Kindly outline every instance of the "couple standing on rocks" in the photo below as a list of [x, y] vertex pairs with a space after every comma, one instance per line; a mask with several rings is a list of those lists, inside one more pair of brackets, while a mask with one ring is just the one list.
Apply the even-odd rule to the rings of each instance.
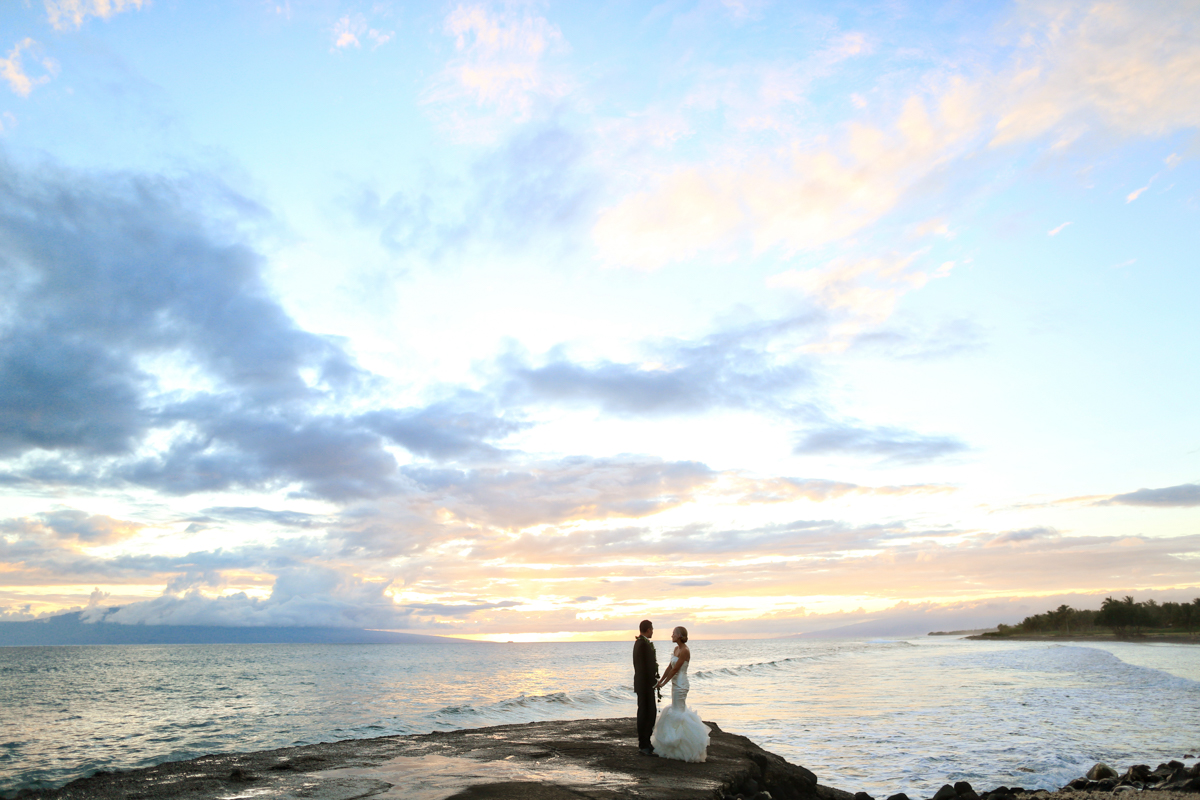
[[[660, 677], [654, 645], [651, 641], [654, 629], [651, 620], [642, 620], [633, 648], [634, 686], [638, 701], [637, 727], [640, 753], [649, 756], [658, 756], [691, 762], [703, 762], [706, 758], [710, 728], [702, 722], [697, 712], [687, 708], [686, 699], [690, 687], [687, 674], [690, 657], [687, 629], [681, 626], [674, 628], [671, 637], [676, 646], [665, 674]], [[655, 692], [671, 682], [671, 704], [658, 714]]]

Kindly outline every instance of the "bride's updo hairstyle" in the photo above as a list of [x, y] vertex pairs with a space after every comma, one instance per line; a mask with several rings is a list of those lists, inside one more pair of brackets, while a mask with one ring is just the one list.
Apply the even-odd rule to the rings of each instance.
[[681, 642], [687, 643], [688, 639], [688, 634], [686, 628], [682, 626], [676, 626], [675, 631], [679, 636]]

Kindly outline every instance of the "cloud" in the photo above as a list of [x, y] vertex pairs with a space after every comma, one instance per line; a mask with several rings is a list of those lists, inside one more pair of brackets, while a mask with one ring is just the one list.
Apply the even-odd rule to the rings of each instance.
[[1050, 2], [1022, 4], [1015, 24], [1021, 44], [1016, 62], [997, 88], [1000, 97], [1008, 98], [995, 129], [993, 145], [1054, 134], [1064, 144], [1096, 126], [1124, 135], [1163, 136], [1177, 129], [1200, 126], [1200, 32], [1195, 23], [1195, 9], [1189, 2], [1115, 2], [1097, 3]]
[[718, 474], [702, 463], [686, 461], [674, 462], [628, 456], [605, 458], [578, 456], [508, 469], [492, 468], [456, 470], [427, 467], [404, 467], [402, 473], [421, 493], [410, 502], [447, 511], [459, 520], [510, 528], [562, 523], [574, 520], [597, 520], [645, 517], [682, 504], [716, 480]]
[[648, 188], [630, 193], [598, 214], [592, 237], [602, 259], [609, 265], [653, 269], [715, 253], [729, 255], [776, 251], [788, 256], [848, 237], [892, 210], [906, 190], [942, 163], [959, 154], [980, 129], [981, 115], [977, 88], [956, 80], [937, 99], [932, 112], [924, 96], [913, 95], [888, 129], [853, 123], [841, 130], [840, 146], [815, 147], [790, 144], [781, 155], [745, 157], [729, 165], [712, 164], [682, 168], [654, 176]]
[[460, 204], [443, 203], [437, 187], [456, 179], [444, 175], [430, 180], [424, 187], [383, 197], [373, 188], [363, 187], [343, 202], [359, 225], [380, 228], [380, 244], [395, 255], [418, 252], [434, 260], [461, 253], [474, 245], [517, 249], [535, 242], [543, 252], [559, 240], [569, 241], [572, 232], [586, 221], [602, 180], [588, 165], [585, 141], [567, 129], [555, 124], [530, 124], [510, 135], [501, 146], [483, 155], [471, 165], [469, 178], [474, 191]]
[[1048, 537], [1056, 537], [1060, 534], [1055, 529], [1046, 527], [1034, 527], [1023, 529], [1006, 531], [987, 539], [984, 547], [994, 547], [1027, 542]]
[[40, 513], [27, 518], [11, 519], [0, 521], [0, 532], [28, 539], [41, 540], [51, 547], [65, 547], [74, 549], [79, 547], [112, 544], [126, 540], [138, 534], [146, 526], [135, 522], [117, 519], [106, 515], [97, 515], [66, 507], [59, 507], [49, 511]]
[[1048, 231], [1047, 234], [1050, 236], [1056, 236], [1064, 230], [1068, 226], [1073, 222], [1067, 221]]
[[[62, 380], [51, 361], [69, 358], [74, 369], [91, 359], [104, 359], [101, 367], [83, 378], [98, 397], [128, 402], [128, 392], [138, 392], [150, 377], [138, 363], [161, 355], [186, 355], [223, 388], [234, 388], [261, 402], [312, 396], [304, 370], [315, 369], [315, 382], [334, 388], [347, 387], [362, 374], [334, 342], [300, 329], [271, 296], [261, 276], [262, 259], [236, 229], [222, 223], [222, 215], [251, 220], [263, 210], [225, 188], [202, 180], [74, 173], [47, 166], [27, 175], [0, 161], [0, 245], [7, 264], [0, 276], [11, 299], [3, 326], [21, 338], [3, 350], [14, 379], [36, 388], [41, 380]], [[59, 355], [40, 359], [36, 351], [52, 351]]]
[[1200, 506], [1200, 484], [1192, 483], [1156, 489], [1143, 488], [1133, 492], [1113, 496], [1095, 503], [1095, 505], [1124, 505], [1154, 507], [1189, 507]]
[[53, 28], [60, 31], [80, 28], [87, 18], [93, 16], [107, 20], [116, 14], [135, 9], [141, 9], [145, 0], [43, 0], [47, 15], [47, 19]]
[[[559, 29], [543, 17], [537, 16], [520, 6], [511, 6], [497, 12], [482, 5], [459, 5], [446, 16], [444, 32], [454, 38], [458, 57], [450, 61], [423, 96], [423, 101], [442, 112], [444, 123], [464, 138], [490, 138], [494, 127], [501, 121], [524, 121], [529, 119], [538, 103], [555, 100], [565, 95], [572, 86], [564, 71], [546, 68], [545, 57], [557, 51], [565, 51], [568, 47]], [[475, 108], [483, 112], [482, 118], [475, 113]]]
[[131, 603], [111, 611], [96, 621], [121, 624], [263, 626], [315, 626], [369, 628], [397, 628], [412, 624], [413, 611], [396, 605], [387, 593], [390, 584], [385, 581], [364, 581], [337, 569], [311, 565], [299, 565], [279, 571], [269, 598], [258, 598], [242, 593], [208, 597], [192, 585], [183, 593], [167, 593], [153, 600]]
[[34, 87], [48, 83], [58, 71], [58, 63], [50, 58], [34, 58], [46, 71], [35, 79], [25, 73], [22, 58], [22, 52], [28, 52], [32, 54], [40, 49], [40, 45], [31, 38], [27, 37], [15, 45], [5, 58], [0, 60], [0, 76], [6, 81], [13, 92], [22, 97], [28, 97]]
[[736, 497], [739, 504], [754, 505], [796, 501], [802, 499], [814, 502], [823, 502], [853, 495], [899, 496], [913, 494], [933, 494], [953, 492], [955, 487], [939, 484], [921, 484], [873, 487], [825, 479], [804, 479], [788, 477], [768, 478], [746, 478], [739, 475], [726, 473], [722, 478], [722, 490]]
[[[947, 358], [969, 352], [977, 352], [986, 346], [985, 332], [978, 323], [970, 319], [951, 319], [941, 321], [929, 327], [897, 324], [884, 325], [857, 333], [845, 341], [830, 339], [827, 349], [840, 349], [844, 347], [850, 350], [879, 354], [894, 359], [926, 360]], [[846, 326], [842, 331], [849, 332], [853, 330], [853, 326]]]
[[358, 37], [364, 35], [366, 31], [366, 22], [362, 14], [352, 16], [348, 14], [337, 21], [332, 31], [334, 40], [333, 49], [336, 50], [351, 47], [359, 48], [361, 45]]
[[204, 516], [190, 518], [188, 521], [204, 524], [217, 523], [227, 521], [257, 523], [267, 522], [283, 527], [295, 529], [302, 529], [320, 526], [326, 522], [325, 518], [312, 514], [287, 510], [272, 510], [255, 507], [211, 507], [203, 510]]
[[797, 434], [792, 451], [798, 455], [836, 454], [857, 455], [879, 458], [884, 463], [906, 464], [926, 462], [967, 452], [969, 448], [963, 441], [951, 436], [931, 436], [892, 426], [863, 426], [847, 422], [831, 422]]
[[516, 418], [492, 411], [481, 411], [482, 398], [469, 398], [466, 402], [453, 400], [441, 401], [419, 409], [388, 409], [365, 413], [360, 418], [365, 425], [415, 454], [436, 459], [450, 459], [468, 456], [495, 457], [501, 452], [488, 441], [503, 438], [529, 426]]
[[[72, 173], [48, 165], [28, 174], [0, 161], [0, 303], [0, 457], [30, 455], [8, 479], [88, 484], [130, 482], [175, 494], [236, 488], [271, 488], [295, 482], [315, 496], [340, 498], [377, 495], [395, 488], [396, 460], [385, 448], [390, 440], [432, 457], [496, 452], [481, 440], [505, 436], [520, 424], [459, 398], [412, 409], [383, 409], [351, 415], [328, 413], [324, 408], [372, 380], [335, 341], [302, 330], [270, 295], [261, 274], [263, 259], [227, 219], [252, 220], [264, 214], [252, 203], [202, 179]], [[141, 447], [153, 433], [156, 447]]]
[[771, 350], [771, 345], [807, 328], [813, 321], [803, 317], [729, 328], [693, 342], [666, 342], [650, 347], [645, 363], [628, 363], [599, 360], [588, 364], [573, 362], [562, 350], [550, 352], [541, 364], [534, 365], [522, 354], [512, 351], [498, 360], [500, 393], [509, 402], [530, 402], [596, 406], [607, 413], [622, 416], [698, 413], [723, 408], [778, 409], [789, 405], [792, 392], [814, 385], [814, 377], [804, 360], [778, 358]]
[[361, 49], [363, 37], [372, 43], [372, 51], [392, 40], [395, 31], [384, 32], [369, 25], [365, 16], [361, 14], [347, 14], [337, 20], [332, 29], [333, 45], [330, 52], [342, 50], [352, 47], [356, 49]]
[[926, 251], [919, 251], [905, 256], [893, 255], [886, 258], [838, 259], [819, 268], [804, 270], [791, 270], [768, 277], [765, 284], [771, 288], [790, 288], [800, 290], [813, 302], [844, 315], [832, 327], [829, 337], [833, 342], [858, 333], [862, 328], [878, 326], [892, 316], [898, 299], [905, 293], [923, 287], [932, 279], [948, 276], [956, 263], [952, 261], [944, 262], [934, 270], [914, 269], [913, 264]]

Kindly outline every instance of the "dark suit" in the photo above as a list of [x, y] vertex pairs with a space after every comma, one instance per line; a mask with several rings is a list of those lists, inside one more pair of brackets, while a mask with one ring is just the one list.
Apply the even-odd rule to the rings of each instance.
[[635, 641], [633, 652], [634, 674], [634, 686], [638, 701], [637, 725], [639, 748], [649, 748], [657, 714], [657, 704], [655, 700], [655, 690], [659, 677], [659, 673], [654, 646], [645, 636], [639, 635]]

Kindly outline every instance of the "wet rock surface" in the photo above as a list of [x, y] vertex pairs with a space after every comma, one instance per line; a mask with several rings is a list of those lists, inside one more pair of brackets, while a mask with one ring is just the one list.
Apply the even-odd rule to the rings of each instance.
[[251, 753], [216, 755], [124, 772], [100, 773], [56, 789], [21, 793], [20, 797], [65, 800], [112, 800], [292, 798], [310, 800], [353, 800], [357, 798], [407, 798], [411, 800], [543, 800], [633, 798], [664, 800], [740, 798], [744, 800], [854, 800], [850, 793], [819, 785], [815, 774], [757, 746], [746, 737], [725, 733], [713, 722], [707, 762], [698, 764], [645, 756], [638, 753], [635, 722], [632, 718], [543, 722], [428, 734], [345, 741]]

